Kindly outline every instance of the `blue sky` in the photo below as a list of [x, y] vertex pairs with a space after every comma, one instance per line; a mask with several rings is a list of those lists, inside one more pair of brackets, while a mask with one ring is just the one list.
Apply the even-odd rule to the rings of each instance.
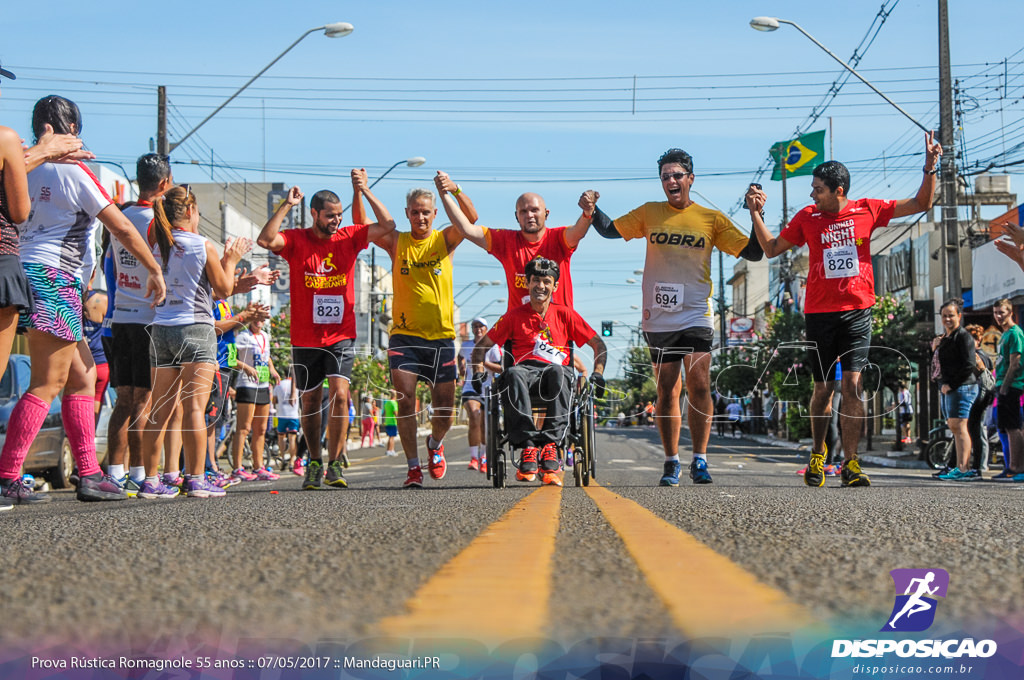
[[[19, 79], [0, 83], [0, 122], [28, 136], [31, 105], [52, 91], [80, 102], [84, 118], [83, 138], [100, 157], [131, 166], [156, 134], [156, 85], [166, 84], [171, 105], [171, 140], [200, 120], [308, 28], [339, 20], [354, 23], [356, 32], [339, 40], [311, 34], [173, 156], [177, 181], [210, 181], [209, 161], [212, 147], [218, 181], [263, 180], [274, 181], [349, 194], [348, 167], [366, 166], [372, 179], [397, 160], [424, 155], [426, 166], [394, 170], [375, 190], [397, 216], [408, 188], [428, 184], [435, 170], [446, 169], [475, 200], [483, 225], [513, 227], [513, 201], [523, 191], [537, 191], [547, 198], [550, 225], [573, 223], [581, 190], [599, 189], [603, 209], [614, 217], [646, 201], [663, 199], [654, 161], [667, 147], [680, 146], [695, 156], [697, 201], [731, 209], [774, 142], [788, 138], [841, 73], [837, 64], [790, 26], [773, 33], [757, 33], [747, 25], [753, 15], [776, 15], [795, 21], [846, 60], [871, 26], [882, 2], [752, 2], [740, 0], [721, 3], [481, 2], [411, 3], [250, 2], [240, 14], [237, 3], [215, 2], [120, 7], [58, 1], [46, 15], [25, 2], [6, 7], [0, 59]], [[952, 63], [964, 86], [964, 141], [969, 161], [1020, 158], [1024, 54], [1018, 26], [1024, 14], [1019, 2], [950, 3]], [[850, 81], [812, 130], [827, 128], [832, 115], [834, 156], [851, 166], [854, 196], [905, 197], [920, 183], [922, 136], [911, 123], [856, 81]], [[890, 13], [857, 69], [927, 126], [937, 122], [937, 2], [888, 1]], [[592, 232], [572, 260], [578, 310], [596, 327], [604, 319], [638, 324], [639, 285], [626, 283], [645, 260], [643, 244], [605, 241]], [[456, 290], [477, 279], [501, 279], [498, 263], [468, 242], [456, 254]], [[789, 182], [791, 211], [806, 204], [809, 181], [800, 177]], [[781, 216], [779, 185], [765, 179], [770, 224]], [[463, 312], [470, 316], [505, 291], [492, 287], [477, 294]]]

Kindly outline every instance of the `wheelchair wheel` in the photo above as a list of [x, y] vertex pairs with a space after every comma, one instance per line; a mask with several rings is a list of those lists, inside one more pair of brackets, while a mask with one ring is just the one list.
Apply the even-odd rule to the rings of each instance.
[[485, 399], [486, 409], [486, 453], [488, 464], [487, 475], [495, 488], [506, 488], [506, 456], [500, 445], [500, 409], [497, 397], [492, 393], [487, 395]]

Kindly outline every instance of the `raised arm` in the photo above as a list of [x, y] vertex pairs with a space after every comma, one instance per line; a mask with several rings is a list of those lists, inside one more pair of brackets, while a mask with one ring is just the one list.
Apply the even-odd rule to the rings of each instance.
[[353, 190], [353, 195], [351, 211], [351, 220], [352, 224], [366, 224], [367, 215], [362, 200], [361, 186], [367, 186], [367, 174], [365, 168], [351, 169], [351, 178]]
[[45, 162], [75, 163], [96, 158], [93, 153], [82, 148], [83, 144], [82, 140], [75, 135], [67, 134], [55, 134], [51, 125], [47, 122], [44, 126], [45, 131], [34, 146], [23, 149], [26, 172], [30, 172]]
[[586, 190], [581, 196], [578, 203], [581, 209], [581, 216], [577, 219], [576, 223], [567, 229], [565, 233], [565, 238], [567, 245], [571, 248], [575, 248], [586, 234], [593, 220], [599, 193], [592, 190]]
[[462, 210], [461, 202], [446, 189], [446, 183], [451, 181], [447, 175], [439, 170], [435, 179], [435, 184], [447, 214], [453, 225], [462, 236], [480, 247], [486, 250], [487, 246], [487, 241], [483, 227], [475, 224], [475, 220], [471, 220]]
[[365, 170], [358, 171], [354, 170], [352, 175], [354, 190], [367, 199], [377, 221], [368, 225], [368, 240], [386, 249], [389, 253], [393, 251], [393, 245], [390, 238], [395, 236], [396, 223], [384, 205], [369, 189]]
[[148, 273], [148, 281], [145, 297], [152, 297], [151, 307], [155, 307], [164, 300], [166, 293], [166, 285], [162, 275], [162, 271], [148, 245], [132, 224], [115, 205], [111, 204], [102, 210], [97, 217], [109, 231], [112, 237], [116, 238], [146, 269]]
[[926, 211], [931, 208], [933, 204], [936, 184], [936, 176], [938, 169], [938, 160], [943, 152], [941, 145], [934, 140], [934, 132], [927, 132], [925, 139], [926, 160], [923, 169], [924, 177], [915, 197], [909, 199], [897, 200], [893, 217], [898, 218]]
[[27, 171], [18, 134], [9, 128], [0, 126], [0, 167], [3, 171], [3, 181], [8, 215], [13, 223], [18, 224], [27, 220], [31, 209], [31, 202], [28, 189], [27, 178]]
[[251, 246], [251, 242], [247, 239], [235, 239], [226, 245], [223, 257], [218, 257], [212, 242], [206, 241], [207, 261], [205, 271], [212, 290], [218, 298], [225, 298], [229, 296], [234, 286], [234, 270], [238, 263]]
[[764, 223], [762, 214], [766, 199], [766, 193], [757, 185], [751, 184], [745, 198], [751, 217], [754, 233], [765, 255], [771, 259], [795, 246], [783, 237], [773, 237]]
[[262, 229], [256, 243], [261, 247], [276, 253], [280, 252], [285, 246], [285, 242], [279, 231], [285, 217], [292, 208], [300, 204], [303, 199], [304, 195], [298, 186], [292, 186], [286, 198], [277, 209], [274, 214]]

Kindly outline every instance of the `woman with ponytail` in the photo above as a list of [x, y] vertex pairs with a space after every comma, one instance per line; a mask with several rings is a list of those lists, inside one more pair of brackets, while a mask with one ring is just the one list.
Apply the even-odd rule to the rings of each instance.
[[[79, 474], [77, 498], [84, 501], [123, 500], [127, 496], [118, 484], [102, 474], [96, 458], [94, 408], [96, 373], [92, 355], [83, 338], [82, 328], [84, 280], [92, 272], [83, 272], [94, 243], [95, 230], [100, 222], [151, 272], [146, 294], [157, 304], [164, 299], [165, 287], [161, 272], [147, 244], [111, 200], [90, 171], [80, 163], [43, 163], [29, 173], [27, 178], [32, 210], [20, 227], [20, 257], [32, 297], [32, 310], [22, 309], [18, 326], [26, 328], [31, 366], [30, 386], [13, 411], [0, 458], [0, 495], [15, 503], [35, 503], [50, 500], [21, 483], [21, 465], [49, 410], [51, 402], [62, 392], [62, 419]], [[74, 102], [52, 95], [39, 100], [34, 107], [32, 125], [38, 142], [51, 134], [79, 136], [82, 126], [81, 114]]]
[[150, 234], [154, 255], [162, 262], [164, 276], [170, 284], [166, 301], [157, 307], [151, 331], [150, 362], [152, 373], [152, 409], [143, 436], [143, 460], [146, 470], [146, 479], [137, 497], [166, 499], [178, 496], [179, 488], [166, 486], [158, 475], [158, 465], [168, 424], [179, 400], [183, 409], [182, 427], [187, 496], [203, 498], [224, 496], [224, 489], [208, 482], [204, 473], [206, 442], [205, 411], [215, 374], [218, 369], [216, 339], [212, 309], [214, 297], [228, 297], [233, 290], [235, 266], [253, 244], [246, 238], [227, 243], [223, 257], [218, 257], [212, 243], [198, 233], [200, 215], [195, 196], [186, 184], [171, 189], [154, 203], [154, 219]]

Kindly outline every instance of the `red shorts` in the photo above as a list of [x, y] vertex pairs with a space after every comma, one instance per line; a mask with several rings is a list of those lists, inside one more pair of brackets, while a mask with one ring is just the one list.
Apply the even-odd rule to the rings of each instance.
[[103, 396], [109, 384], [109, 363], [103, 363], [101, 364], [96, 364], [96, 368], [97, 376], [95, 394], [94, 398], [97, 403], [101, 403], [103, 400]]

